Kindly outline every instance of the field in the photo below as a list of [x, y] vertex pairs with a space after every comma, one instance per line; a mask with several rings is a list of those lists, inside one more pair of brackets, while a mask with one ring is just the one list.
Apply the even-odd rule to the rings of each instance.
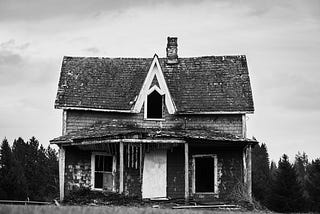
[[256, 213], [263, 213], [261, 212], [251, 212], [229, 211], [205, 210], [176, 210], [170, 209], [148, 208], [127, 207], [115, 206], [101, 206], [97, 207], [83, 206], [63, 206], [59, 207], [55, 206], [38, 206], [26, 205], [28, 206], [20, 205], [0, 205], [0, 214], [21, 214], [19, 213], [27, 214], [85, 214], [89, 213], [94, 214], [123, 214], [127, 213], [134, 214], [145, 214], [149, 213], [154, 214], [199, 214], [197, 213], [204, 214], [214, 213], [217, 214], [224, 214], [229, 213], [233, 214]]

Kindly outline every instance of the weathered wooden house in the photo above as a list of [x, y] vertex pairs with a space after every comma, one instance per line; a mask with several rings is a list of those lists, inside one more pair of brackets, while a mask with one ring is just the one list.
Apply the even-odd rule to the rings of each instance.
[[224, 199], [238, 185], [244, 186], [251, 197], [251, 147], [257, 142], [246, 138], [246, 114], [253, 113], [254, 109], [246, 56], [212, 56], [179, 58], [177, 52], [177, 38], [168, 37], [166, 58], [159, 58], [156, 54], [151, 58], [64, 57], [63, 59], [55, 107], [63, 110], [63, 127], [62, 136], [55, 138], [50, 142], [59, 146], [60, 199], [72, 189], [82, 187], [89, 187], [93, 190], [99, 191], [103, 190], [138, 196], [145, 198], [164, 197], [189, 199], [207, 197]]

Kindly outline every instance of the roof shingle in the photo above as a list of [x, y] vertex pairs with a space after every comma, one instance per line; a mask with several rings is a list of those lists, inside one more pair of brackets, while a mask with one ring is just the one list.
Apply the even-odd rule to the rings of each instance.
[[[203, 57], [179, 58], [179, 64], [166, 64], [166, 58], [158, 58], [171, 95], [176, 106], [178, 113], [226, 112], [253, 112], [254, 108], [246, 58], [245, 56], [207, 56]], [[64, 57], [62, 65], [55, 106], [57, 108], [69, 107], [102, 109], [115, 110], [131, 110], [134, 104], [135, 97], [138, 95], [153, 59], [151, 58], [109, 58], [87, 57]]]

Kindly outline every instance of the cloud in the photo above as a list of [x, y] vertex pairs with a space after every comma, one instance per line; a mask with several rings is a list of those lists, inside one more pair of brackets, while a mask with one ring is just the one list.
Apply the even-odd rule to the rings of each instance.
[[290, 10], [295, 11], [296, 14], [303, 13], [310, 17], [314, 16], [319, 17], [320, 11], [320, 4], [318, 0], [308, 0], [307, 2], [304, 0], [282, 0], [284, 1], [272, 0], [268, 1], [262, 0], [252, 0], [246, 1], [240, 0], [217, 0], [213, 1], [207, 0], [177, 0], [173, 1], [169, 0], [137, 0], [133, 1], [127, 0], [96, 0], [86, 1], [70, 0], [66, 1], [62, 0], [30, 0], [26, 1], [22, 0], [2, 0], [0, 3], [0, 21], [11, 20], [30, 20], [37, 21], [39, 20], [63, 16], [94, 17], [98, 17], [102, 14], [118, 11], [123, 11], [131, 8], [140, 7], [146, 7], [150, 9], [159, 5], [167, 4], [172, 6], [174, 8], [184, 5], [198, 5], [202, 3], [209, 3], [217, 5], [223, 4], [227, 7], [231, 8], [231, 7], [240, 9], [247, 8], [249, 16], [250, 15], [256, 16], [267, 15], [270, 10]]
[[[172, 0], [101, 1], [97, 0], [87, 1], [70, 0], [66, 1], [32, 0], [27, 1], [9, 0], [0, 0], [0, 41], [5, 41], [0, 44], [0, 92], [3, 103], [0, 107], [1, 118], [0, 125], [0, 136], [10, 135], [17, 137], [21, 133], [40, 136], [47, 140], [60, 134], [61, 112], [52, 108], [56, 92], [59, 72], [63, 55], [79, 56], [96, 55], [114, 57], [152, 57], [154, 53], [165, 56], [165, 38], [169, 35], [179, 36], [179, 56], [247, 54], [251, 77], [256, 111], [248, 123], [248, 131], [267, 144], [272, 157], [287, 151], [291, 153], [304, 149], [308, 155], [312, 153], [319, 137], [319, 93], [320, 66], [319, 62], [320, 44], [320, 0], [269, 0], [216, 0], [192, 1]], [[21, 118], [26, 118], [21, 122]], [[290, 151], [286, 150], [290, 146]]]
[[[129, 8], [147, 5], [148, 6], [155, 6], [155, 5], [167, 2], [172, 2], [169, 0], [156, 1], [154, 0], [137, 0], [133, 1], [125, 0], [119, 0], [115, 1], [111, 0], [96, 0], [86, 1], [70, 0], [66, 1], [62, 0], [30, 0], [26, 1], [22, 0], [2, 0], [0, 3], [0, 21], [9, 20], [33, 20], [50, 18], [60, 16], [70, 15], [89, 16], [93, 15], [96, 16], [103, 12], [117, 11], [121, 10], [125, 10]], [[199, 1], [187, 0], [185, 1], [181, 0], [179, 1], [173, 1], [175, 5], [179, 5], [189, 3], [199, 3]]]
[[10, 51], [6, 51], [2, 50], [2, 52], [0, 49], [0, 74], [1, 72], [1, 67], [5, 67], [3, 69], [7, 67], [8, 66], [12, 65], [19, 66], [17, 65], [21, 64], [22, 60], [21, 56]]
[[90, 52], [88, 53], [96, 54], [100, 52], [100, 50], [98, 48], [94, 47], [91, 47], [83, 49], [85, 52]]
[[23, 50], [27, 49], [30, 45], [30, 43], [28, 42], [20, 44], [16, 44], [16, 41], [13, 39], [11, 39], [5, 42], [0, 43], [0, 50]]

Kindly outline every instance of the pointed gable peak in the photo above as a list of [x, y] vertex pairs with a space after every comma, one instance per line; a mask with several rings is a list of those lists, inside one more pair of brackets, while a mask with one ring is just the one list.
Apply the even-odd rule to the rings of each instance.
[[176, 110], [174, 103], [172, 99], [161, 68], [157, 54], [155, 54], [153, 58], [152, 62], [145, 79], [139, 94], [136, 102], [133, 108], [134, 112], [138, 113], [140, 112], [143, 105], [143, 103], [146, 109], [146, 104], [148, 95], [155, 91], [157, 91], [160, 95], [164, 95], [165, 102], [164, 102], [169, 114], [173, 114], [177, 111]]

